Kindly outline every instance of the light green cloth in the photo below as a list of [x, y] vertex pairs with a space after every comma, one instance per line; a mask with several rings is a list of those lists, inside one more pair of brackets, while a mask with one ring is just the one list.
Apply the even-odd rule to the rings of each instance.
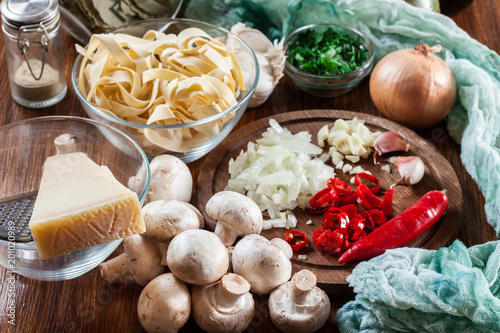
[[335, 319], [342, 333], [361, 332], [365, 333], [386, 332], [434, 332], [438, 333], [455, 332], [500, 332], [500, 240], [466, 248], [458, 239], [449, 247], [435, 251], [413, 248], [404, 248], [387, 251], [382, 255], [365, 262], [359, 263], [347, 279], [357, 295], [355, 300], [348, 303], [336, 313]]
[[467, 171], [477, 183], [485, 198], [485, 209], [489, 223], [500, 237], [500, 145], [500, 59], [499, 55], [473, 39], [446, 16], [412, 6], [401, 0], [260, 0], [190, 0], [185, 12], [186, 16], [207, 21], [228, 28], [239, 21], [265, 32], [271, 39], [285, 36], [295, 28], [306, 24], [322, 22], [339, 23], [355, 27], [362, 31], [375, 44], [377, 59], [392, 51], [403, 48], [413, 48], [421, 40], [430, 45], [441, 44], [444, 50], [439, 54], [453, 71], [458, 86], [458, 97], [455, 105], [448, 118], [448, 132], [456, 141], [461, 143], [461, 159]]

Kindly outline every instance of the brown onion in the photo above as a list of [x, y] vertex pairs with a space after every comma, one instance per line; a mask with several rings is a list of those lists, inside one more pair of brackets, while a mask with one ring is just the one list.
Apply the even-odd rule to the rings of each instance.
[[416, 129], [422, 129], [434, 125], [447, 116], [454, 104], [456, 97], [456, 83], [452, 71], [442, 59], [431, 53], [442, 50], [440, 44], [431, 48], [422, 42], [414, 49], [407, 49], [395, 51], [390, 53], [380, 60], [374, 68], [369, 82], [370, 94], [373, 101], [378, 110], [387, 118]]

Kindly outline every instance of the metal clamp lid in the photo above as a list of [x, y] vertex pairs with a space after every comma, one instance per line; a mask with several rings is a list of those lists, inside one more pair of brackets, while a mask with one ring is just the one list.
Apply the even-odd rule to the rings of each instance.
[[53, 18], [58, 14], [58, 9], [59, 5], [57, 0], [3, 0], [0, 5], [0, 9], [2, 14], [2, 18], [5, 24], [15, 28], [27, 25], [37, 24], [43, 21], [51, 20]]

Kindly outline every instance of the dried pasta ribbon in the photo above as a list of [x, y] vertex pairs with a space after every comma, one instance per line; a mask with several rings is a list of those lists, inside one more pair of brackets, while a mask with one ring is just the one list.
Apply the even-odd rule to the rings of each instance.
[[[126, 120], [143, 124], [169, 125], [187, 123], [207, 118], [222, 112], [235, 105], [240, 94], [245, 90], [243, 74], [236, 57], [223, 43], [211, 37], [199, 28], [188, 28], [175, 35], [151, 30], [145, 33], [142, 38], [124, 34], [93, 34], [87, 49], [76, 48], [83, 56], [80, 72], [80, 88], [89, 102], [107, 113]], [[189, 150], [184, 142], [201, 133], [210, 136], [216, 134], [227, 120], [234, 116], [233, 112], [221, 119], [193, 128], [182, 128], [175, 132], [158, 134], [150, 130], [140, 130], [150, 142], [167, 149]]]

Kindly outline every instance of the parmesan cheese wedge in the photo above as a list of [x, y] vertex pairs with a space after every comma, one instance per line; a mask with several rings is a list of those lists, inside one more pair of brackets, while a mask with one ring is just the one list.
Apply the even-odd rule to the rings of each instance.
[[29, 224], [39, 255], [43, 259], [54, 257], [118, 239], [135, 234], [145, 232], [145, 227], [137, 194], [124, 186], [116, 180], [109, 169], [100, 167], [83, 153], [79, 152], [50, 156], [45, 162], [40, 185], [33, 211]]

